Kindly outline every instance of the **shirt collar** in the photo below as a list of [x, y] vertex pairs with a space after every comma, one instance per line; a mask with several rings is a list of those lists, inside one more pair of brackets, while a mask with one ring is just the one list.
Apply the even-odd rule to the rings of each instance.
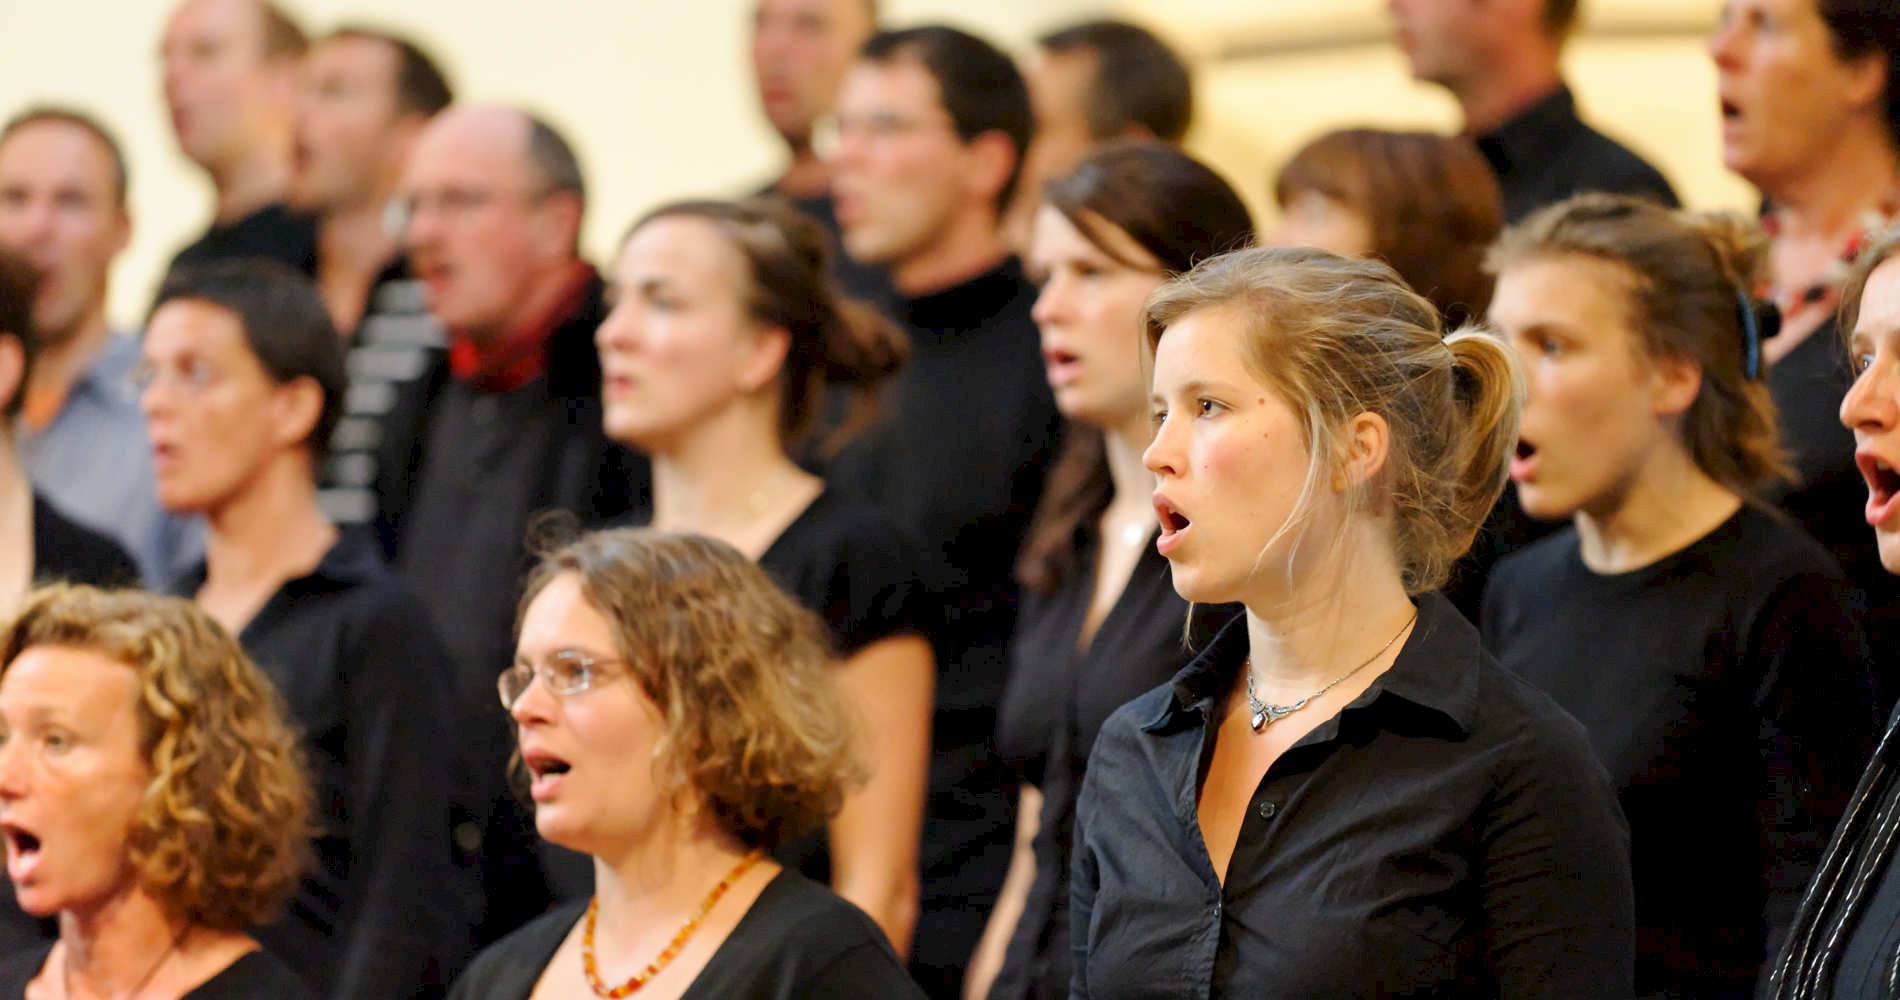
[[1474, 137], [1479, 149], [1500, 175], [1508, 174], [1514, 165], [1532, 162], [1559, 145], [1558, 139], [1574, 130], [1579, 123], [1574, 97], [1567, 85], [1560, 81], [1555, 89], [1494, 129]]
[[[1386, 704], [1386, 694], [1397, 704], [1423, 709], [1450, 720], [1462, 734], [1468, 733], [1475, 714], [1480, 673], [1484, 656], [1477, 632], [1442, 595], [1431, 593], [1418, 598], [1418, 620], [1393, 665], [1347, 708], [1352, 709]], [[1142, 725], [1144, 732], [1161, 733], [1203, 725], [1232, 684], [1247, 656], [1248, 644], [1245, 615], [1240, 615], [1221, 630], [1209, 646], [1171, 680], [1171, 695], [1158, 713]]]
[[[347, 590], [371, 580], [384, 568], [378, 544], [369, 537], [364, 526], [339, 526], [337, 539], [311, 571], [303, 576], [287, 581], [279, 588], [279, 592], [305, 593], [328, 592]], [[192, 597], [204, 585], [207, 575], [206, 562], [201, 558], [179, 577], [171, 590], [179, 596]]]

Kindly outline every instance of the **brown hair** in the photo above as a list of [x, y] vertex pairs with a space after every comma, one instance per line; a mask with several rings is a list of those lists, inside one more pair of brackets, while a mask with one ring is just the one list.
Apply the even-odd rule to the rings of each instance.
[[[1248, 209], [1233, 188], [1214, 171], [1177, 148], [1157, 141], [1108, 143], [1086, 158], [1071, 175], [1048, 183], [1042, 198], [1099, 250], [1124, 265], [1146, 267], [1148, 263], [1122, 260], [1108, 232], [1116, 229], [1149, 253], [1169, 275], [1187, 271], [1203, 258], [1253, 244], [1254, 230]], [[1032, 590], [1046, 594], [1058, 589], [1076, 559], [1078, 542], [1108, 505], [1112, 491], [1102, 430], [1070, 422], [1066, 428], [1016, 565], [1016, 577]]]
[[122, 210], [126, 209], [129, 185], [128, 168], [122, 148], [115, 137], [97, 118], [75, 108], [53, 105], [37, 105], [23, 110], [0, 125], [0, 146], [26, 127], [43, 123], [59, 124], [79, 129], [95, 141], [106, 153], [113, 179], [112, 193], [115, 207]]
[[1479, 320], [1487, 310], [1493, 283], [1482, 267], [1485, 249], [1497, 236], [1504, 223], [1502, 196], [1493, 171], [1472, 142], [1463, 137], [1359, 128], [1330, 132], [1308, 143], [1282, 167], [1273, 187], [1276, 201], [1283, 209], [1302, 194], [1317, 193], [1362, 215], [1372, 228], [1373, 254], [1392, 266], [1408, 284], [1432, 301], [1450, 328]]
[[[1495, 274], [1528, 260], [1574, 255], [1617, 264], [1627, 273], [1626, 315], [1649, 358], [1684, 358], [1701, 368], [1701, 388], [1683, 419], [1683, 442], [1697, 466], [1718, 483], [1741, 496], [1752, 496], [1768, 483], [1793, 477], [1780, 441], [1773, 401], [1764, 383], [1748, 373], [1767, 319], [1757, 313], [1750, 291], [1758, 285], [1767, 265], [1767, 238], [1755, 222], [1733, 214], [1699, 214], [1666, 208], [1646, 199], [1595, 193], [1580, 195], [1540, 210], [1505, 232], [1487, 255], [1486, 266]], [[1751, 339], [1747, 324], [1753, 321], [1759, 333]]]
[[152, 773], [127, 838], [127, 858], [143, 889], [169, 913], [217, 930], [239, 932], [272, 917], [305, 871], [309, 853], [311, 792], [298, 743], [272, 685], [229, 634], [189, 601], [146, 593], [57, 584], [34, 590], [0, 634], [0, 677], [26, 650], [39, 646], [77, 647], [118, 660], [137, 673], [140, 690], [137, 707], [140, 744]]
[[543, 555], [526, 583], [520, 614], [554, 578], [574, 573], [587, 600], [608, 620], [632, 678], [661, 711], [663, 731], [654, 763], [656, 780], [689, 808], [704, 808], [718, 827], [747, 844], [771, 849], [816, 827], [840, 808], [847, 787], [863, 780], [850, 713], [833, 683], [825, 629], [815, 616], [782, 591], [763, 570], [730, 546], [710, 538], [645, 529], [616, 529], [583, 535]]
[[1243, 325], [1243, 349], [1251, 375], [1286, 401], [1295, 413], [1310, 461], [1299, 508], [1285, 530], [1303, 530], [1313, 498], [1342, 457], [1340, 429], [1354, 416], [1370, 411], [1384, 418], [1390, 429], [1388, 455], [1380, 473], [1347, 496], [1349, 510], [1387, 510], [1393, 517], [1393, 545], [1408, 593], [1420, 593], [1442, 586], [1454, 561], [1467, 549], [1504, 487], [1507, 458], [1515, 442], [1524, 389], [1512, 354], [1492, 337], [1469, 329], [1443, 338], [1438, 309], [1410, 289], [1389, 266], [1373, 260], [1353, 260], [1313, 248], [1258, 248], [1214, 257], [1158, 289], [1147, 303], [1142, 322], [1150, 355], [1169, 328], [1190, 314], [1224, 308]]
[[1856, 258], [1842, 287], [1837, 326], [1840, 336], [1850, 340], [1858, 324], [1865, 288], [1873, 272], [1900, 252], [1900, 224], [1891, 226], [1873, 235], [1868, 244]]
[[830, 278], [833, 249], [828, 232], [818, 223], [774, 198], [754, 198], [738, 201], [690, 200], [663, 205], [642, 217], [629, 229], [628, 238], [652, 221], [667, 218], [693, 218], [710, 222], [744, 258], [747, 271], [747, 312], [756, 322], [786, 330], [791, 342], [781, 372], [780, 439], [788, 448], [803, 444], [821, 424], [833, 385], [850, 389], [850, 406], [845, 419], [816, 442], [820, 455], [831, 456], [877, 415], [880, 385], [897, 372], [908, 358], [909, 344], [903, 332], [869, 306], [841, 295]]

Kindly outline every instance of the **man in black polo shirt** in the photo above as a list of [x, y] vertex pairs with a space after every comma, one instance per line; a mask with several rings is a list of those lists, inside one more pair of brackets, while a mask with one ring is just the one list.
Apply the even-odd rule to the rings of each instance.
[[302, 29], [277, 6], [264, 0], [182, 0], [165, 28], [161, 49], [164, 97], [173, 129], [183, 153], [205, 171], [215, 190], [214, 214], [208, 230], [174, 257], [172, 267], [215, 260], [254, 257], [273, 259], [308, 274], [315, 267], [315, 227], [312, 218], [289, 209], [284, 200], [292, 169], [292, 129], [300, 63], [309, 43]]
[[1579, 0], [1387, 0], [1396, 22], [1399, 42], [1417, 79], [1440, 85], [1450, 92], [1463, 111], [1465, 132], [1473, 136], [1499, 177], [1507, 220], [1516, 222], [1537, 208], [1585, 190], [1645, 195], [1672, 206], [1678, 201], [1666, 179], [1642, 158], [1582, 121], [1560, 70], [1561, 51], [1578, 18]]
[[512, 742], [506, 715], [494, 698], [495, 676], [513, 660], [513, 624], [529, 521], [538, 511], [561, 508], [590, 521], [623, 515], [635, 499], [634, 460], [603, 437], [599, 399], [600, 372], [592, 337], [604, 314], [601, 277], [577, 253], [586, 189], [569, 143], [544, 121], [512, 108], [449, 108], [426, 128], [411, 155], [402, 188], [409, 210], [406, 246], [432, 315], [449, 333], [449, 366], [443, 378], [405, 384], [395, 404], [398, 422], [422, 428], [414, 441], [389, 443], [379, 458], [382, 528], [402, 575], [416, 586], [444, 637], [456, 675], [457, 712], [477, 803], [457, 837], [469, 863], [480, 863], [489, 906], [482, 937], [491, 938], [543, 909], [549, 897], [529, 826], [503, 780]]
[[291, 205], [318, 218], [315, 283], [337, 328], [348, 342], [350, 390], [319, 479], [323, 510], [338, 525], [366, 524], [375, 518], [379, 450], [386, 439], [412, 440], [418, 429], [389, 422], [401, 384], [438, 377], [447, 357], [447, 339], [423, 304], [421, 283], [412, 277], [391, 209], [399, 206], [398, 190], [410, 152], [425, 126], [453, 99], [450, 85], [434, 61], [409, 40], [369, 28], [343, 27], [318, 40], [306, 58], [297, 118], [294, 166], [289, 191]]
[[829, 475], [834, 484], [884, 506], [937, 560], [946, 629], [937, 642], [940, 660], [928, 810], [922, 855], [923, 890], [911, 970], [934, 996], [953, 996], [1001, 881], [1010, 850], [1012, 781], [989, 747], [1006, 670], [1005, 646], [1014, 621], [1016, 594], [1010, 569], [1040, 491], [1057, 418], [1029, 312], [1036, 294], [1002, 240], [998, 221], [1017, 183], [1032, 121], [1025, 84], [1009, 59], [986, 42], [949, 27], [928, 27], [877, 34], [867, 43], [839, 93], [834, 191], [846, 249], [858, 260], [887, 267], [895, 292], [888, 309], [913, 338], [912, 358], [886, 402], [885, 418], [840, 454]]

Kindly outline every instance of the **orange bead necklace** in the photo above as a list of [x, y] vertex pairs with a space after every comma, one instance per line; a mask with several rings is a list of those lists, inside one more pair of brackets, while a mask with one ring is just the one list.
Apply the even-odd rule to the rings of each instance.
[[626, 997], [641, 988], [674, 960], [710, 910], [739, 878], [764, 856], [762, 851], [754, 850], [745, 856], [711, 891], [670, 942], [647, 967], [619, 986], [609, 987], [600, 977], [595, 952], [595, 937], [598, 909], [598, 897], [591, 901], [586, 912], [583, 939], [583, 970], [589, 986], [596, 996], [613, 1000]]

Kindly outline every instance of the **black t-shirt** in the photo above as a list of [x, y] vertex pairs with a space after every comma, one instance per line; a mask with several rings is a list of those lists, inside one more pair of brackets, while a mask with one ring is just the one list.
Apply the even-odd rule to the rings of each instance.
[[314, 216], [293, 211], [282, 203], [272, 203], [230, 223], [213, 226], [196, 240], [179, 251], [173, 259], [170, 269], [222, 260], [262, 258], [277, 261], [305, 275], [314, 276], [317, 268], [317, 221]]
[[[901, 998], [920, 996], [877, 926], [867, 916], [826, 889], [787, 869], [770, 882], [683, 995], [684, 1000], [763, 1000]], [[534, 920], [480, 954], [449, 994], [451, 1000], [526, 1000], [555, 954], [584, 913], [586, 902], [576, 902]]]
[[1214, 871], [1195, 816], [1201, 773], [1248, 651], [1246, 621], [1237, 620], [1171, 682], [1123, 706], [1102, 727], [1077, 805], [1072, 896], [1075, 998], [1282, 997], [1488, 997], [1625, 1000], [1632, 996], [1631, 894], [1627, 840], [1610, 785], [1579, 726], [1542, 693], [1502, 669], [1481, 649], [1476, 631], [1442, 597], [1427, 594], [1394, 664], [1347, 706], [1319, 724], [1274, 761], [1250, 798], [1224, 882]]
[[116, 542], [69, 519], [36, 491], [33, 496], [32, 522], [34, 563], [32, 576], [36, 584], [57, 581], [104, 586], [138, 586], [140, 577], [136, 564]]
[[1066, 998], [1070, 975], [1068, 914], [1070, 851], [1075, 802], [1090, 751], [1105, 720], [1123, 704], [1173, 677], [1240, 608], [1232, 605], [1200, 606], [1194, 609], [1192, 641], [1187, 633], [1189, 606], [1173, 589], [1169, 565], [1148, 536], [1126, 584], [1085, 648], [1077, 643], [1092, 600], [1100, 544], [1093, 530], [1079, 533], [1077, 558], [1056, 591], [1044, 595], [1026, 591], [1010, 649], [1011, 672], [998, 716], [997, 749], [1004, 760], [1043, 795], [1037, 835], [1034, 839], [1035, 877], [1011, 941], [1005, 963], [992, 988], [990, 998]]
[[[264, 951], [253, 951], [243, 956], [219, 973], [184, 995], [180, 1000], [315, 1000], [315, 996], [287, 966]], [[45, 965], [52, 946], [48, 944], [0, 960], [0, 1000], [11, 1000], [24, 997], [27, 986]]]
[[827, 488], [792, 521], [760, 556], [758, 562], [792, 596], [827, 622], [835, 651], [845, 658], [882, 639], [905, 634], [930, 632], [933, 617], [932, 605], [919, 577], [920, 554], [916, 545], [878, 508]]
[[1539, 208], [1581, 192], [1594, 191], [1645, 196], [1672, 208], [1680, 202], [1662, 174], [1646, 160], [1580, 120], [1570, 88], [1560, 84], [1554, 91], [1491, 132], [1475, 137], [1479, 149], [1490, 163], [1500, 183], [1506, 220], [1514, 223]]
[[1505, 666], [1540, 687], [1583, 723], [1616, 788], [1631, 829], [1638, 923], [1638, 990], [1689, 996], [1747, 994], [1792, 919], [1799, 896], [1873, 746], [1876, 728], [1867, 653], [1847, 581], [1829, 556], [1779, 513], [1746, 505], [1708, 535], [1673, 555], [1631, 572], [1598, 575], [1582, 562], [1576, 530], [1570, 527], [1499, 563], [1485, 597], [1484, 640]]
[[885, 396], [883, 417], [845, 447], [826, 475], [835, 488], [878, 506], [921, 545], [928, 563], [921, 572], [944, 616], [935, 636], [939, 666], [933, 720], [928, 815], [922, 849], [923, 894], [912, 961], [919, 974], [955, 982], [977, 941], [1009, 860], [1013, 776], [992, 751], [996, 711], [1007, 674], [1006, 646], [1014, 625], [1017, 597], [1012, 566], [1040, 494], [1059, 419], [1040, 359], [1040, 335], [1030, 315], [1036, 292], [1013, 257], [986, 273], [942, 292], [889, 304], [891, 315], [909, 332], [913, 355]]
[[[344, 531], [311, 574], [283, 584], [244, 627], [237, 639], [279, 691], [301, 736], [316, 803], [315, 861], [280, 918], [256, 930], [259, 942], [297, 968], [323, 994], [333, 997], [407, 997], [426, 985], [444, 987], [468, 955], [467, 932], [476, 915], [473, 889], [451, 869], [450, 798], [456, 773], [455, 743], [440, 697], [448, 682], [447, 660], [421, 603], [383, 564], [373, 538], [360, 529]], [[205, 581], [202, 566], [179, 581], [176, 591], [189, 598]]]

